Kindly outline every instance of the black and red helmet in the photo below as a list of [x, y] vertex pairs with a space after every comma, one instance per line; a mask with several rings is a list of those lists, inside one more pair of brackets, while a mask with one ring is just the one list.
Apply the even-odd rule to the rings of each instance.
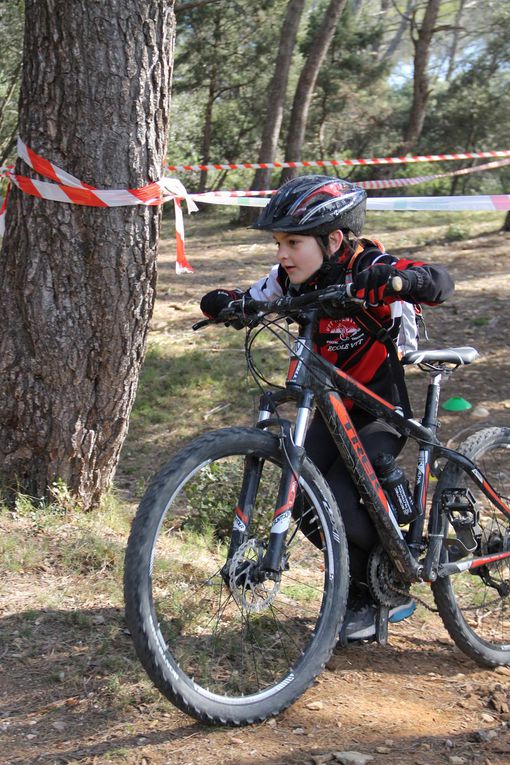
[[307, 175], [290, 180], [279, 188], [252, 227], [256, 229], [289, 233], [300, 233], [318, 236], [327, 234], [337, 229], [350, 230], [356, 237], [361, 234], [365, 217], [367, 194], [361, 187], [344, 180], [322, 175]]

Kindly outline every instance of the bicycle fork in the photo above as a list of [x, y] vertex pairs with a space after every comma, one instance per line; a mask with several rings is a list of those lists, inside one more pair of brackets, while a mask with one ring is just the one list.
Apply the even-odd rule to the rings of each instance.
[[[280, 438], [283, 463], [276, 504], [273, 514], [268, 542], [259, 570], [261, 578], [278, 579], [285, 565], [285, 542], [292, 515], [292, 511], [299, 488], [299, 479], [305, 452], [303, 445], [313, 400], [312, 394], [305, 394], [299, 406], [293, 430], [290, 421], [274, 418], [275, 407], [272, 401], [279, 396], [266, 392], [261, 398], [257, 427], [265, 429], [272, 425], [277, 425], [280, 429]], [[253, 515], [264, 463], [263, 457], [249, 456], [245, 458], [242, 486], [238, 504], [236, 508], [227, 560], [227, 565], [241, 545], [248, 540], [250, 524]], [[287, 400], [295, 396], [284, 393], [282, 399]]]

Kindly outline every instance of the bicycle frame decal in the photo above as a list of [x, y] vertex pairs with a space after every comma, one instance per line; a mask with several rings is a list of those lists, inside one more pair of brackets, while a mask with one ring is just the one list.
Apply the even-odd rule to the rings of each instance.
[[271, 529], [271, 533], [281, 534], [287, 531], [290, 523], [291, 513], [291, 509], [294, 504], [298, 487], [298, 483], [295, 477], [293, 475], [285, 503], [276, 509], [274, 513]]
[[246, 531], [247, 526], [248, 522], [248, 516], [244, 514], [238, 505], [235, 509], [234, 530], [240, 531], [242, 532]]
[[306, 342], [306, 338], [298, 337], [295, 342], [293, 348], [293, 353], [290, 359], [286, 383], [293, 385], [298, 385], [302, 383], [301, 377], [303, 372], [305, 372], [305, 367], [301, 358], [307, 349]]
[[415, 502], [423, 514], [425, 510], [426, 501], [430, 476], [430, 454], [428, 450], [420, 450], [416, 475], [416, 481]]
[[367, 478], [382, 504], [387, 514], [391, 512], [388, 500], [378, 480], [372, 465], [358, 436], [354, 428], [345, 406], [334, 394], [329, 394], [329, 399], [338, 418], [354, 449], [361, 465]]
[[442, 577], [483, 566], [502, 560], [510, 558], [510, 551], [506, 551], [501, 553], [496, 553], [487, 556], [474, 558], [464, 561], [442, 564], [439, 569], [439, 576]]
[[361, 383], [355, 380], [338, 368], [334, 368], [336, 374], [342, 378], [345, 382], [351, 383], [355, 385], [357, 389], [384, 406], [388, 410], [394, 411], [398, 408], [379, 396], [372, 391]]

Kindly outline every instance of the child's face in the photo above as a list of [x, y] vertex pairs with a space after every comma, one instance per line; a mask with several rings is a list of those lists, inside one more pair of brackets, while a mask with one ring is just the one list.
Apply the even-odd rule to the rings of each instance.
[[281, 232], [274, 232], [273, 237], [278, 248], [277, 259], [286, 272], [291, 283], [296, 285], [300, 285], [312, 276], [321, 266], [323, 262], [323, 254], [315, 237]]

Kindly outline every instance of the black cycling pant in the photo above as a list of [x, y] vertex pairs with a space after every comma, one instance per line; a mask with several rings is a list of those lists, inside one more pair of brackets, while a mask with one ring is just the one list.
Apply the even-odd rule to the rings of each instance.
[[[352, 581], [366, 582], [366, 570], [369, 553], [378, 541], [378, 535], [366, 508], [360, 502], [358, 491], [345, 465], [340, 457], [335, 443], [321, 415], [317, 412], [311, 422], [304, 444], [306, 453], [325, 477], [338, 504], [344, 524], [349, 548], [351, 576]], [[381, 453], [388, 453], [396, 457], [405, 443], [405, 439], [385, 421], [369, 419], [363, 413], [352, 417], [359, 438], [371, 462]], [[322, 546], [318, 532], [313, 528], [313, 522], [305, 512], [302, 520], [301, 529], [317, 547]], [[296, 518], [301, 513], [297, 502], [293, 514]]]

